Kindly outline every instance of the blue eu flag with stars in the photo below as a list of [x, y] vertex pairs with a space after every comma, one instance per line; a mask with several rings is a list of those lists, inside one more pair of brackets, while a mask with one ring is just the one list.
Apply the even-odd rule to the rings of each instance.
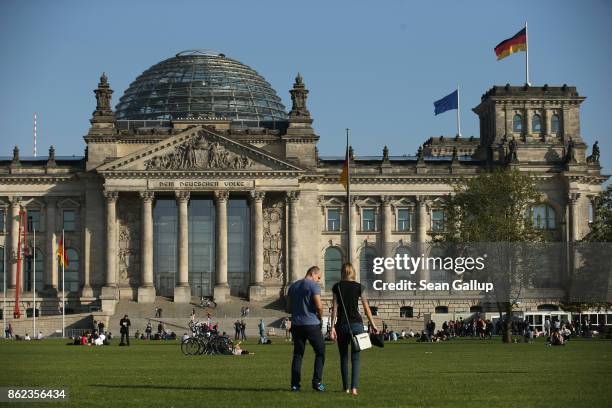
[[434, 102], [434, 109], [435, 115], [442, 113], [449, 110], [458, 109], [458, 91], [456, 90], [450, 94], [439, 100]]

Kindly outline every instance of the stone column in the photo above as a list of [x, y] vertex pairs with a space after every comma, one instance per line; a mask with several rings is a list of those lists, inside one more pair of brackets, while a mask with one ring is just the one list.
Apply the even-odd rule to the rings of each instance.
[[531, 109], [525, 109], [525, 111], [523, 123], [525, 127], [523, 134], [525, 135], [525, 139], [523, 139], [527, 142], [532, 141], [533, 137], [532, 136], [532, 113], [533, 113]]
[[289, 269], [290, 283], [300, 279], [302, 274], [300, 270], [299, 257], [299, 214], [298, 210], [299, 200], [299, 191], [289, 191], [287, 194], [287, 199], [289, 206]]
[[87, 218], [87, 212], [86, 197], [84, 194], [81, 198], [81, 205], [79, 213], [79, 220], [81, 227], [83, 251], [82, 252], [82, 265], [83, 285], [81, 289], [81, 296], [87, 298], [93, 297], [93, 290], [91, 286], [91, 231], [86, 222]]
[[351, 196], [349, 205], [350, 217], [350, 225], [348, 226], [351, 243], [351, 248], [350, 253], [347, 254], [347, 259], [353, 266], [355, 270], [356, 274], [356, 278], [357, 282], [360, 282], [360, 271], [359, 258], [357, 250], [358, 246], [357, 237], [357, 232], [360, 221], [360, 219], [355, 202], [356, 198], [355, 196]]
[[574, 136], [568, 131], [569, 127], [569, 114], [568, 116], [569, 110], [567, 105], [562, 105], [560, 112], [558, 114], [560, 121], [559, 127], [560, 127], [557, 137], [562, 139], [564, 144], [568, 144], [570, 137]]
[[[385, 258], [393, 257], [392, 248], [392, 235], [394, 220], [390, 196], [383, 196], [381, 198], [383, 210], [382, 219], [382, 253]], [[395, 270], [393, 269], [389, 270], [385, 268], [384, 281], [387, 282], [395, 282]]]
[[506, 105], [504, 110], [505, 114], [505, 135], [507, 139], [510, 139], [513, 133], [512, 130], [512, 126], [513, 116], [514, 116], [509, 106]]
[[46, 255], [44, 264], [43, 279], [45, 287], [52, 295], [56, 293], [58, 288], [58, 267], [57, 246], [56, 223], [56, 213], [57, 201], [55, 197], [45, 197], [45, 219], [46, 223], [45, 230], [45, 241]]
[[215, 191], [216, 209], [216, 281], [214, 291], [214, 298], [217, 303], [222, 303], [227, 301], [229, 296], [228, 274], [227, 265], [228, 252], [227, 215], [227, 202], [229, 198], [229, 191]]
[[[8, 272], [10, 272], [7, 277], [7, 285], [8, 291], [13, 297], [15, 293], [17, 281], [17, 257], [19, 237], [19, 214], [21, 202], [21, 197], [17, 196], [10, 197], [10, 252], [7, 260], [10, 265]], [[22, 261], [22, 276], [23, 274], [23, 259]], [[23, 293], [23, 286], [21, 290]]]
[[550, 114], [548, 109], [544, 108], [543, 110], [542, 108], [542, 128], [543, 140], [547, 142], [550, 138]]
[[580, 197], [580, 193], [570, 193], [568, 197], [569, 210], [571, 223], [570, 224], [570, 242], [577, 242], [580, 238], [578, 235], [579, 225], [578, 208], [577, 210], [578, 201]]
[[[426, 244], [427, 238], [427, 232], [429, 228], [429, 222], [427, 212], [427, 197], [423, 196], [417, 196], [417, 239], [419, 251], [416, 256], [426, 255], [427, 257], [428, 244]], [[429, 281], [429, 272], [426, 268], [422, 268], [419, 272], [419, 280], [425, 280]]]
[[189, 266], [188, 259], [188, 236], [189, 232], [188, 219], [188, 206], [190, 194], [188, 191], [178, 191], [176, 196], [178, 207], [178, 239], [177, 245], [178, 267], [177, 273], [178, 277], [174, 290], [174, 302], [181, 303], [189, 303], [191, 299], [191, 292], [188, 277], [188, 270]]
[[[117, 230], [116, 207], [116, 203], [118, 199], [118, 191], [105, 191], [104, 194], [106, 202], [106, 280], [102, 292], [103, 310], [114, 311], [115, 302], [118, 298], [118, 290], [116, 277], [117, 245]], [[105, 300], [110, 301], [105, 305]]]
[[249, 300], [262, 300], [266, 294], [264, 284], [264, 270], [263, 247], [264, 234], [263, 233], [263, 200], [265, 196], [265, 192], [261, 191], [251, 191], [251, 225], [252, 231], [251, 235], [252, 239], [251, 278], [251, 284], [249, 288]]
[[155, 289], [153, 281], [153, 208], [154, 193], [149, 191], [141, 191], [140, 196], [142, 201], [141, 224], [141, 281], [138, 290], [138, 303], [150, 303], [155, 301]]

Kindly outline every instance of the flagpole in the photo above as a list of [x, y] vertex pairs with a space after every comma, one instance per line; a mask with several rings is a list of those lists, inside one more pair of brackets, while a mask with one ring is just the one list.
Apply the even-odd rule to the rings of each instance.
[[33, 227], [33, 260], [32, 264], [33, 276], [33, 305], [34, 303], [33, 310], [33, 337], [37, 339], [36, 324], [36, 230], [34, 226]]
[[347, 244], [347, 262], [352, 263], [352, 253], [351, 230], [351, 218], [352, 208], [350, 200], [350, 162], [349, 137], [349, 128], [346, 128], [346, 141], [347, 179], [347, 194], [346, 198], [347, 204], [347, 237], [348, 235]]
[[62, 255], [61, 253], [62, 259], [62, 338], [65, 338], [65, 251], [66, 253], [65, 246], [66, 248], [64, 237], [64, 229], [62, 229]]
[[458, 84], [457, 86], [457, 122], [458, 136], [461, 137], [461, 131], [460, 112], [460, 88]]
[[529, 55], [528, 36], [527, 21], [525, 22], [525, 26], [526, 56], [525, 61], [526, 65], [525, 68], [526, 80], [526, 84], [530, 86], [529, 75]]

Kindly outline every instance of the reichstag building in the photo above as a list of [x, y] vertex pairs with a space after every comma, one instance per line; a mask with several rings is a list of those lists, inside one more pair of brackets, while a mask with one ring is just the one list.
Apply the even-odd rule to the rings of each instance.
[[[238, 297], [256, 301], [272, 301], [282, 298], [289, 283], [303, 276], [307, 267], [317, 263], [324, 272], [324, 298], [329, 302], [331, 285], [339, 279], [341, 261], [351, 259], [364, 282], [371, 280], [373, 257], [411, 253], [411, 244], [427, 242], [445, 226], [439, 199], [452, 191], [452, 184], [494, 166], [514, 166], [535, 175], [545, 203], [532, 208], [536, 224], [559, 242], [580, 240], [589, 230], [591, 201], [608, 177], [600, 173], [598, 154], [589, 155], [580, 130], [580, 107], [585, 98], [572, 86], [494, 86], [483, 94], [479, 105], [472, 109], [480, 121], [480, 137], [435, 137], [424, 142], [415, 155], [391, 151], [379, 145], [380, 156], [364, 156], [352, 152], [352, 194], [349, 226], [344, 187], [338, 182], [345, 156], [319, 156], [317, 136], [307, 102], [309, 90], [299, 73], [289, 91], [293, 103], [288, 113], [270, 84], [251, 67], [220, 53], [184, 51], [149, 68], [133, 81], [113, 110], [110, 81], [103, 73], [95, 90], [95, 107], [81, 157], [63, 156], [50, 147], [48, 156], [24, 157], [15, 147], [12, 157], [0, 157], [0, 244], [7, 256], [0, 263], [7, 280], [9, 305], [14, 301], [17, 275], [18, 214], [21, 207], [27, 209], [28, 240], [37, 232], [36, 257], [26, 258], [21, 278], [22, 302], [33, 302], [33, 276], [37, 276], [37, 309], [56, 311], [63, 284], [56, 249], [63, 230], [69, 263], [64, 276], [69, 308], [82, 311], [96, 306], [112, 314], [119, 299], [154, 302], [156, 296], [170, 297], [176, 302], [190, 302], [192, 297], [213, 296], [218, 303]], [[480, 297], [450, 294], [433, 298], [417, 295], [394, 299], [392, 295], [371, 299], [380, 313], [397, 314], [400, 307], [421, 312], [465, 310], [479, 307]], [[522, 307], [558, 303], [564, 294], [552, 283], [550, 288], [536, 293]], [[437, 271], [421, 270], [419, 279], [444, 279]], [[351, 254], [346, 253], [348, 234], [353, 244]]]

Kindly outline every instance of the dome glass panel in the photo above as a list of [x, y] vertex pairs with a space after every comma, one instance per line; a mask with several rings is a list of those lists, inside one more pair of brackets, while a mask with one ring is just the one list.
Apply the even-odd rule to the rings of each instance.
[[262, 126], [266, 123], [286, 122], [288, 118], [285, 108], [275, 91], [266, 80], [250, 67], [223, 54], [198, 50], [182, 52], [149, 68], [132, 82], [116, 106], [116, 116], [118, 120], [171, 120], [202, 117], [224, 119], [242, 123], [247, 126]]

